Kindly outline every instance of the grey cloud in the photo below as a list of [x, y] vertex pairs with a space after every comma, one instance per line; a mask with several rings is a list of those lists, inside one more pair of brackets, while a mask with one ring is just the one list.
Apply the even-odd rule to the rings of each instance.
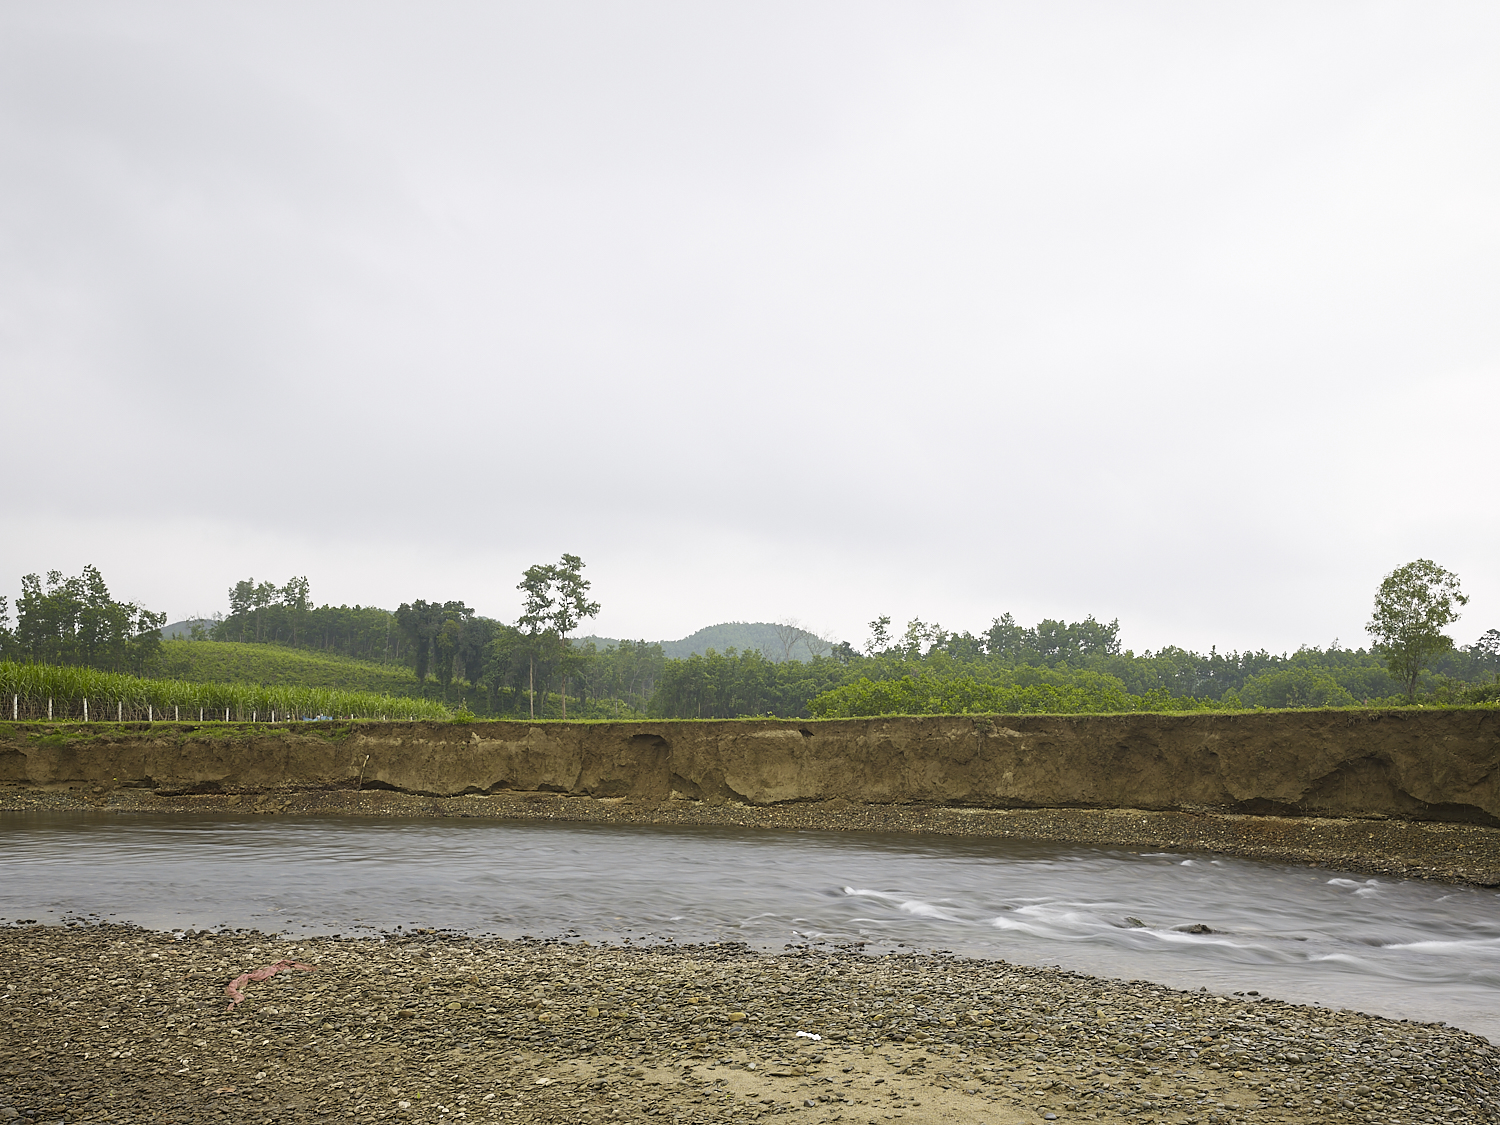
[[5, 574], [98, 561], [118, 589], [178, 612], [210, 608], [241, 573], [311, 573], [319, 597], [386, 602], [443, 591], [509, 617], [519, 568], [565, 549], [584, 554], [605, 598], [605, 632], [671, 636], [715, 619], [798, 616], [852, 637], [881, 611], [978, 627], [996, 613], [1121, 616], [1131, 644], [1268, 645], [1354, 641], [1379, 574], [1417, 554], [1437, 557], [1466, 577], [1476, 632], [1496, 622], [1495, 522], [1476, 518], [1488, 484], [1486, 426], [1497, 404], [1497, 18], [1490, 7], [991, 5], [263, 5], [235, 9], [102, 3], [0, 11], [0, 339], [19, 520], [46, 532], [5, 541]]

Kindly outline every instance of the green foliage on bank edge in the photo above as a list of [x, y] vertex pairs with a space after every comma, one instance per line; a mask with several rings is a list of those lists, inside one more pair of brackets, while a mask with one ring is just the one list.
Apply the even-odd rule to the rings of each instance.
[[1025, 668], [1010, 671], [998, 682], [982, 682], [967, 676], [940, 677], [925, 673], [880, 681], [865, 678], [821, 694], [809, 702], [810, 713], [819, 719], [882, 715], [1045, 714], [1083, 714], [1204, 710], [1214, 704], [1175, 698], [1157, 688], [1141, 696], [1131, 695], [1116, 677], [1092, 672], [1061, 673], [1046, 669]]
[[343, 717], [440, 720], [450, 719], [450, 709], [436, 702], [373, 693], [320, 688], [191, 682], [168, 679], [148, 679], [85, 668], [0, 662], [0, 702], [8, 718], [14, 705], [30, 717], [41, 717], [50, 699], [56, 718], [82, 718], [82, 701], [88, 700], [91, 719], [112, 720], [122, 713], [133, 719], [150, 711], [155, 717], [168, 718], [181, 711], [184, 718], [196, 719], [201, 708], [205, 719], [224, 720], [226, 709], [232, 722], [275, 714], [291, 718]]
[[[864, 678], [820, 694], [807, 707], [814, 718], [913, 715], [1027, 714], [1180, 713], [1203, 712], [1225, 713], [1272, 710], [1389, 709], [1413, 706], [1403, 694], [1360, 703], [1328, 676], [1304, 668], [1276, 674], [1277, 681], [1247, 700], [1233, 691], [1220, 700], [1175, 697], [1157, 687], [1137, 696], [1127, 692], [1118, 678], [1088, 671], [1064, 672], [1029, 667], [1011, 670], [988, 682], [964, 675], [941, 677], [926, 673], [879, 681]], [[1432, 704], [1441, 707], [1493, 707], [1500, 703], [1500, 685], [1484, 685], [1433, 694]]]

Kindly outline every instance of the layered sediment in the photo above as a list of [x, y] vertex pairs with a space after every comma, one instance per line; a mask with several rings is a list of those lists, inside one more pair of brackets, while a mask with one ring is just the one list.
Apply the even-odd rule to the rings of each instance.
[[751, 720], [608, 723], [364, 723], [237, 727], [214, 724], [12, 726], [0, 729], [0, 785], [35, 787], [94, 786], [144, 788], [166, 793], [248, 793], [283, 787], [384, 789], [424, 796], [536, 792], [655, 801], [677, 799], [760, 806], [839, 799], [870, 805], [918, 804], [982, 808], [1134, 808], [1160, 811], [1198, 809], [1247, 814], [1376, 817], [1500, 826], [1500, 712], [1471, 710], [1328, 711], [1168, 715], [933, 717], [814, 721]]

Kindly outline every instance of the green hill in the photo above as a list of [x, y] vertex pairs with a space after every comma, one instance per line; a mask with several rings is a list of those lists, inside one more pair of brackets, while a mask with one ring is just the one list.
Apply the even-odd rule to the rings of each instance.
[[[759, 652], [774, 663], [788, 658], [805, 661], [818, 654], [826, 653], [827, 648], [818, 646], [816, 636], [804, 630], [795, 630], [786, 635], [791, 642], [789, 649], [782, 641], [786, 627], [764, 622], [751, 623], [727, 622], [702, 628], [682, 639], [660, 642], [664, 655], [670, 659], [686, 659], [694, 655], [703, 655], [711, 649], [722, 654], [731, 648], [739, 652]], [[620, 643], [618, 639], [589, 636], [576, 638], [576, 643], [594, 642], [600, 650]], [[814, 649], [810, 649], [807, 638], [812, 638]]]
[[331, 654], [267, 644], [174, 640], [162, 641], [162, 659], [151, 671], [159, 677], [197, 683], [251, 684], [273, 686], [318, 688], [409, 696], [422, 696], [414, 673], [404, 666], [372, 663]]

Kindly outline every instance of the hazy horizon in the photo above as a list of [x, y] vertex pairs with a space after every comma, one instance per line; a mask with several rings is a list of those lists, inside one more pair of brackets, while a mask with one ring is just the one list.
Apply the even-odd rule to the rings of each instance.
[[1453, 635], [1464, 645], [1500, 623], [1492, 436], [1500, 392], [1500, 9], [1484, 4], [760, 4], [267, 4], [221, 7], [99, 1], [0, 8], [0, 344], [11, 492], [0, 591], [14, 598], [21, 574], [99, 565], [113, 592], [180, 619], [225, 608], [233, 581], [307, 575], [320, 604], [462, 599], [486, 615], [513, 622], [525, 566], [581, 554], [604, 612], [585, 631], [616, 637], [682, 637], [709, 623], [785, 619], [859, 645], [878, 614], [980, 632], [993, 617], [1118, 620], [1131, 649], [1359, 647], [1380, 577], [1419, 556], [1457, 571], [1472, 599]]

